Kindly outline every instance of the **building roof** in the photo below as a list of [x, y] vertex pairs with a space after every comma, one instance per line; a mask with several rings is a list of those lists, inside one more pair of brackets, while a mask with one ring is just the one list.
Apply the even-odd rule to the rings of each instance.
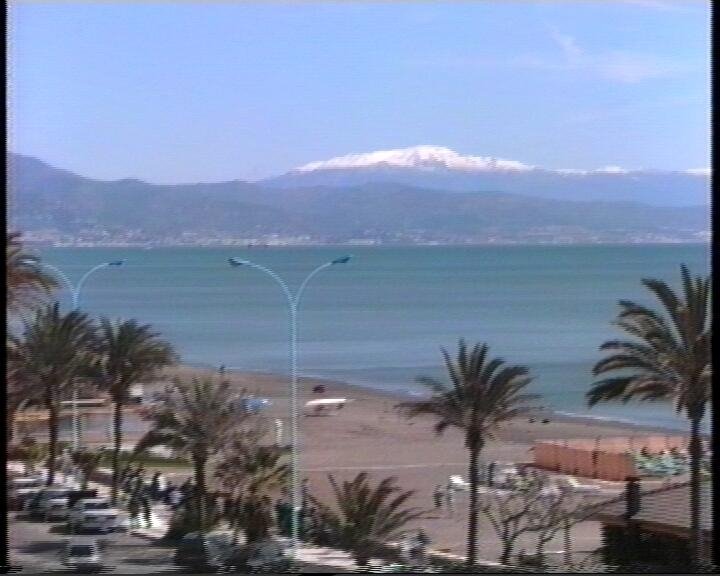
[[[688, 482], [682, 484], [646, 492], [641, 495], [639, 512], [633, 516], [633, 520], [638, 522], [682, 530], [690, 530], [690, 513], [689, 506], [690, 490]], [[712, 516], [712, 491], [710, 481], [703, 481], [701, 485], [701, 527], [703, 531], [712, 532], [713, 521]], [[601, 521], [624, 521], [624, 516], [626, 509], [626, 502], [624, 497], [613, 500], [604, 505], [600, 505], [595, 518]]]

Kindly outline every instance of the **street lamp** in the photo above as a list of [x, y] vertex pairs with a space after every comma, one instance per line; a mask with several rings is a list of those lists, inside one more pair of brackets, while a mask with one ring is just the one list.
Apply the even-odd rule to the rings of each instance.
[[[73, 311], [77, 311], [80, 306], [80, 292], [83, 285], [89, 276], [96, 271], [108, 267], [117, 267], [124, 264], [126, 260], [118, 260], [102, 263], [92, 268], [83, 275], [75, 286], [65, 273], [57, 267], [40, 261], [38, 264], [54, 272], [57, 276], [61, 278], [71, 293]], [[73, 449], [76, 451], [79, 447], [80, 442], [79, 433], [79, 418], [77, 402], [77, 384], [73, 381], [72, 423]]]
[[283, 279], [272, 270], [248, 260], [232, 257], [227, 260], [232, 267], [240, 267], [245, 266], [257, 269], [265, 273], [275, 280], [281, 287], [287, 299], [290, 315], [290, 347], [291, 369], [291, 404], [290, 408], [291, 424], [291, 477], [292, 499], [291, 526], [291, 541], [293, 557], [297, 558], [298, 531], [299, 481], [298, 428], [297, 367], [297, 312], [301, 296], [309, 280], [322, 270], [337, 264], [346, 264], [352, 256], [347, 255], [335, 259], [319, 266], [307, 275], [294, 295]]

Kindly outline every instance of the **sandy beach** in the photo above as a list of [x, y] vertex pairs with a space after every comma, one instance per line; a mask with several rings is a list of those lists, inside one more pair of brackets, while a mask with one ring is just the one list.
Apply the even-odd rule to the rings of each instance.
[[[410, 504], [428, 510], [433, 509], [432, 492], [437, 484], [446, 484], [450, 475], [458, 474], [467, 479], [467, 456], [461, 431], [450, 429], [440, 436], [434, 434], [432, 417], [420, 417], [410, 420], [401, 417], [393, 408], [396, 403], [407, 398], [337, 382], [303, 378], [300, 382], [299, 406], [303, 406], [306, 401], [323, 397], [352, 399], [345, 407], [326, 416], [303, 415], [300, 419], [300, 465], [303, 478], [308, 478], [311, 490], [321, 498], [332, 498], [327, 477], [330, 472], [338, 479], [352, 478], [360, 471], [368, 471], [375, 480], [394, 475], [402, 488], [416, 491]], [[526, 418], [511, 422], [487, 443], [482, 455], [485, 461], [522, 463], [533, 461], [532, 447], [535, 440], [608, 437], [613, 436], [641, 436], [668, 432], [664, 429], [625, 425], [604, 421], [562, 417], [545, 412], [532, 423]], [[229, 372], [224, 376], [236, 386], [258, 397], [268, 398], [273, 404], [263, 413], [269, 418], [283, 420], [284, 441], [289, 442], [289, 384], [287, 376]], [[467, 516], [467, 494], [457, 493], [452, 515], [445, 508], [417, 524], [427, 531], [433, 542], [431, 547], [460, 555], [464, 554]], [[591, 551], [600, 545], [599, 526], [592, 521], [573, 528], [573, 550]], [[479, 547], [481, 558], [497, 560], [500, 550], [498, 541], [487, 522], [481, 521]], [[167, 372], [168, 379], [177, 376], [184, 378], [218, 373], [210, 370], [181, 366]], [[533, 550], [531, 538], [523, 541], [517, 549]], [[546, 549], [558, 551], [564, 549], [560, 538]], [[314, 394], [311, 388], [322, 383], [327, 391], [323, 394]]]
[[[415, 525], [424, 529], [432, 540], [431, 548], [462, 556], [465, 552], [468, 498], [467, 493], [456, 492], [452, 511], [445, 506], [435, 511], [432, 494], [436, 486], [447, 484], [450, 475], [459, 475], [467, 479], [468, 458], [461, 430], [449, 429], [441, 435], [434, 434], [432, 417], [403, 418], [394, 408], [396, 404], [409, 398], [339, 382], [301, 377], [299, 389], [299, 407], [309, 400], [324, 398], [344, 398], [349, 400], [341, 410], [333, 409], [322, 417], [303, 409], [299, 420], [300, 476], [308, 479], [310, 490], [322, 500], [333, 501], [327, 474], [332, 474], [339, 480], [349, 479], [363, 471], [369, 472], [375, 482], [392, 475], [403, 489], [415, 491], [408, 504], [433, 512]], [[565, 417], [546, 411], [537, 413], [532, 422], [526, 417], [510, 422], [486, 443], [481, 458], [484, 462], [513, 463], [532, 463], [533, 445], [536, 440], [623, 437], [642, 438], [651, 435], [678, 435], [677, 431], [599, 420]], [[276, 419], [282, 421], [282, 442], [290, 443], [289, 398], [289, 378], [282, 375], [228, 372], [223, 376], [239, 391], [270, 400], [271, 404], [262, 414], [268, 420], [269, 442], [274, 440]], [[175, 378], [187, 379], [205, 376], [219, 377], [216, 370], [181, 365], [168, 370], [154, 383], [145, 385], [146, 398]], [[585, 521], [574, 527], [572, 537], [573, 549], [576, 553], [593, 551], [601, 545], [599, 524]], [[500, 544], [487, 520], [481, 517], [479, 535], [479, 553], [481, 558], [496, 562], [501, 552]], [[127, 409], [125, 419], [124, 445], [131, 448], [149, 424]], [[109, 444], [109, 412], [96, 420], [100, 425], [83, 433], [83, 442], [88, 445]], [[178, 484], [190, 473], [171, 468], [165, 470], [168, 477]], [[534, 551], [533, 536], [522, 537], [516, 550]], [[564, 542], [560, 534], [546, 549], [557, 552], [564, 550]], [[321, 394], [313, 393], [312, 388], [321, 383], [326, 391]], [[643, 481], [649, 487], [658, 486], [663, 480]], [[622, 489], [621, 483], [606, 483], [605, 487]], [[36, 429], [40, 436], [45, 434], [45, 425]], [[70, 439], [69, 426], [62, 438]]]

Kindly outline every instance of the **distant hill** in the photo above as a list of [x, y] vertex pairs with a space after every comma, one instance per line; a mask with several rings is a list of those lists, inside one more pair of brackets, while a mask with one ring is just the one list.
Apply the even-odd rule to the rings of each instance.
[[338, 186], [276, 187], [240, 181], [179, 185], [156, 185], [133, 179], [103, 181], [90, 179], [51, 166], [34, 158], [9, 153], [9, 216], [14, 228], [48, 238], [80, 238], [99, 243], [112, 241], [177, 242], [246, 238], [263, 240], [273, 235], [330, 243], [360, 240], [390, 242], [426, 242], [547, 241], [621, 241], [648, 235], [658, 238], [689, 240], [709, 230], [707, 207], [660, 207], [631, 202], [584, 202], [541, 198], [498, 191], [468, 192], [442, 191], [388, 182]]

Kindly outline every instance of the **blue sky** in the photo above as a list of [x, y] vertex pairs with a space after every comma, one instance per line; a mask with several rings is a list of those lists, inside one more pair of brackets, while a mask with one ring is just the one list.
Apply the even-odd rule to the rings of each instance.
[[450, 147], [464, 154], [494, 156], [550, 168], [594, 168], [611, 165], [633, 168], [689, 169], [709, 166], [710, 64], [709, 7], [700, 0], [639, 0], [504, 2], [189, 3], [185, 2], [59, 3], [15, 2], [10, 14], [10, 149], [90, 177], [109, 179], [129, 177], [164, 183], [263, 178], [312, 161], [350, 153], [431, 144]]

